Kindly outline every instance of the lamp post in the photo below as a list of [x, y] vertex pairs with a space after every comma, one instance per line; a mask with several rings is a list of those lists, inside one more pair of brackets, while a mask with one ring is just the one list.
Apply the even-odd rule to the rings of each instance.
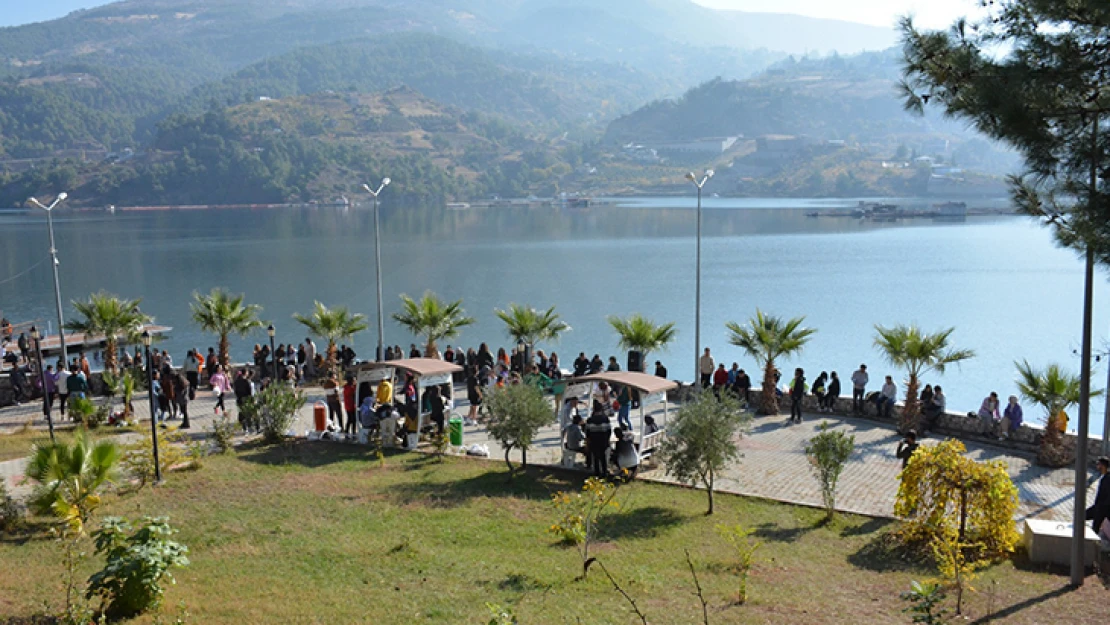
[[49, 206], [44, 205], [32, 196], [29, 201], [38, 207], [46, 211], [48, 219], [48, 226], [50, 245], [50, 252], [52, 259], [53, 276], [58, 320], [58, 328], [62, 358], [64, 362], [68, 363], [68, 355], [64, 335], [64, 326], [62, 302], [60, 292], [58, 269], [59, 262], [57, 258], [56, 248], [52, 222], [52, 210], [69, 196], [66, 192], [61, 192]]
[[382, 295], [381, 262], [381, 252], [379, 218], [378, 199], [380, 194], [391, 181], [389, 177], [384, 177], [376, 191], [367, 184], [362, 184], [363, 189], [372, 195], [373, 201], [373, 213], [375, 240], [375, 262], [377, 293], [377, 312], [378, 340], [375, 360], [381, 362], [384, 356], [384, 329]]
[[527, 359], [528, 343], [522, 338], [518, 340], [517, 348], [519, 367], [520, 365], [520, 373], [522, 377], [527, 373]]
[[695, 371], [694, 380], [696, 385], [700, 376], [700, 307], [701, 248], [701, 203], [702, 189], [706, 183], [714, 174], [713, 169], [707, 169], [700, 181], [694, 173], [690, 171], [685, 178], [695, 185], [697, 192], [696, 230], [696, 259], [695, 298]]
[[141, 335], [145, 350], [145, 360], [147, 371], [149, 409], [150, 409], [154, 467], [155, 471], [155, 484], [161, 483], [161, 478], [156, 412], [155, 400], [153, 390], [153, 370], [150, 350], [152, 338], [150, 332], [145, 330]]
[[274, 327], [271, 323], [267, 329], [270, 342], [271, 368], [272, 366], [271, 377], [271, 383], [276, 382], [278, 378], [278, 373], [275, 346], [275, 334], [276, 332]]
[[48, 424], [49, 431], [52, 443], [55, 442], [55, 437], [51, 411], [51, 398], [49, 392], [47, 391], [45, 370], [43, 366], [43, 361], [40, 342], [41, 336], [36, 326], [30, 327], [30, 334], [35, 346], [36, 357], [40, 376], [40, 384], [43, 394], [43, 411]]

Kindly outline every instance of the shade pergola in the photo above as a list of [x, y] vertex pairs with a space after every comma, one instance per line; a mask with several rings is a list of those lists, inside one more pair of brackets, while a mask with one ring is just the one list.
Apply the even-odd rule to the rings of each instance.
[[605, 382], [610, 386], [616, 385], [638, 390], [641, 394], [640, 405], [640, 441], [644, 440], [644, 425], [645, 407], [660, 400], [663, 404], [663, 422], [660, 426], [661, 431], [665, 429], [666, 421], [669, 408], [666, 392], [679, 386], [676, 382], [656, 376], [638, 372], [601, 372], [569, 379], [566, 393], [566, 397], [579, 397], [591, 395], [593, 385], [600, 382]]
[[[396, 373], [400, 372], [413, 375], [418, 394], [425, 388], [452, 383], [452, 375], [463, 370], [461, 366], [438, 359], [424, 358], [404, 359], [362, 363], [355, 368], [356, 384], [360, 390], [357, 399], [360, 404], [365, 394], [360, 391], [364, 383], [374, 386], [384, 380], [392, 380], [398, 377]], [[421, 406], [418, 410], [418, 431], [423, 430], [425, 414]]]

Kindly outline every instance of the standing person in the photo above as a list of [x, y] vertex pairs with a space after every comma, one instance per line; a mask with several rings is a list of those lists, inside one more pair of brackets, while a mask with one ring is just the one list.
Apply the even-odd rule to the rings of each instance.
[[830, 378], [825, 398], [825, 402], [826, 412], [831, 413], [835, 410], [837, 400], [839, 399], [841, 391], [841, 383], [838, 375], [835, 370], [830, 373]]
[[207, 352], [205, 368], [210, 376], [216, 371], [217, 365], [220, 364], [214, 349], [215, 348], [209, 347]]
[[79, 361], [81, 370], [87, 380], [91, 379], [91, 370], [89, 361], [84, 352], [81, 352]]
[[409, 354], [409, 358], [415, 359], [421, 357], [421, 352], [413, 342], [410, 346]]
[[310, 337], [306, 337], [304, 345], [305, 347], [305, 368], [306, 368], [304, 376], [309, 379], [315, 378], [317, 374], [316, 367], [316, 361], [317, 349], [315, 344]]
[[828, 376], [827, 372], [822, 371], [814, 381], [812, 388], [812, 393], [817, 399], [818, 408], [819, 412], [824, 412], [824, 407], [826, 391], [826, 387]]
[[53, 365], [47, 365], [43, 378], [45, 382], [44, 395], [44, 405], [43, 407], [44, 417], [48, 418], [51, 416], [52, 408], [57, 390], [57, 383], [58, 375], [54, 370]]
[[714, 372], [714, 361], [710, 353], [710, 348], [706, 347], [703, 354], [699, 360], [699, 369], [701, 385], [703, 389], [709, 388], [711, 382], [711, 378]]
[[[492, 370], [495, 365], [494, 357], [487, 344], [483, 342], [480, 345], [476, 357], [476, 363], [480, 369], [484, 366]], [[499, 348], [499, 355], [504, 357], [504, 350]], [[507, 358], [504, 359], [507, 365]]]
[[68, 394], [71, 399], [76, 398], [85, 398], [89, 390], [87, 378], [77, 365], [71, 365], [70, 374], [67, 380], [67, 386]]
[[188, 411], [188, 405], [190, 400], [195, 394], [192, 390], [192, 386], [190, 381], [184, 373], [179, 373], [173, 377], [175, 389], [174, 395], [176, 399], [177, 409], [182, 418], [182, 423], [179, 429], [191, 429]]
[[384, 361], [390, 361], [395, 359], [394, 351], [392, 346], [387, 346], [385, 349]]
[[587, 421], [585, 429], [587, 441], [587, 447], [593, 466], [593, 473], [595, 477], [608, 477], [607, 457], [612, 430], [608, 416], [608, 412], [600, 402], [595, 401], [591, 415]]
[[563, 378], [563, 374], [557, 353], [552, 352], [548, 360], [548, 371], [547, 375], [553, 379], [558, 380]]
[[160, 377], [162, 384], [163, 395], [166, 397], [166, 406], [165, 411], [169, 416], [169, 420], [176, 420], [177, 416], [178, 404], [176, 396], [176, 386], [174, 382], [175, 374], [173, 369], [169, 362], [164, 361]]
[[237, 371], [232, 387], [235, 396], [238, 416], [238, 421], [244, 433], [249, 433], [251, 429], [251, 424], [248, 419], [249, 415], [245, 414], [244, 407], [247, 401], [252, 396], [252, 386], [244, 368]]
[[307, 357], [307, 352], [305, 342], [298, 345], [296, 353], [296, 357], [297, 375], [298, 381], [304, 381], [306, 377]]
[[859, 369], [852, 374], [851, 379], [853, 386], [853, 411], [857, 414], [863, 414], [865, 409], [865, 391], [869, 378], [866, 365], [861, 364]]
[[655, 361], [655, 365], [654, 376], [666, 379], [668, 373], [666, 368], [659, 360]]
[[1000, 431], [999, 440], [1004, 440], [1011, 434], [1016, 433], [1022, 425], [1023, 421], [1023, 412], [1016, 396], [1012, 395], [1008, 399], [1008, 403], [1003, 413], [1003, 417]]
[[794, 377], [790, 388], [791, 410], [791, 422], [800, 424], [802, 421], [802, 414], [801, 405], [805, 394], [806, 388], [804, 373], [803, 368], [796, 368]]
[[357, 389], [354, 376], [348, 375], [343, 390], [343, 399], [344, 407], [347, 413], [347, 422], [343, 432], [353, 435], [357, 434], [358, 415], [357, 412]]
[[739, 373], [739, 366], [737, 362], [733, 362], [731, 367], [728, 371], [728, 376], [726, 384], [729, 389], [734, 389], [737, 381], [737, 377]]
[[432, 386], [428, 391], [428, 397], [430, 416], [431, 420], [435, 423], [437, 436], [442, 436], [445, 432], [445, 403], [438, 386]]
[[164, 425], [164, 419], [168, 404], [164, 391], [160, 371], [153, 371], [151, 374], [151, 388], [156, 401], [156, 412], [151, 419]]
[[482, 402], [482, 386], [479, 381], [479, 375], [476, 364], [467, 368], [467, 375], [466, 380], [468, 401], [470, 405], [469, 412], [466, 421], [466, 425], [477, 425], [477, 420], [478, 412]]
[[344, 430], [343, 410], [339, 393], [339, 385], [334, 373], [327, 378], [323, 384], [328, 411], [328, 417], [329, 423], [335, 423], [339, 432]]
[[622, 370], [615, 356], [610, 356], [606, 371], [611, 372], [618, 372]]
[[896, 457], [902, 460], [902, 469], [906, 468], [910, 459], [919, 446], [917, 442], [917, 435], [915, 431], [911, 430], [906, 433], [905, 438], [899, 443], [896, 452]]
[[617, 395], [618, 411], [618, 424], [626, 431], [631, 431], [632, 429], [630, 418], [631, 392], [627, 385], [621, 385]]
[[284, 369], [286, 361], [286, 350], [284, 344], [279, 344], [275, 350], [274, 355], [279, 368]]
[[714, 394], [719, 400], [721, 391], [726, 388], [728, 381], [729, 374], [725, 367], [724, 363], [719, 363], [712, 376], [713, 392]]
[[24, 362], [30, 362], [29, 354], [30, 354], [29, 342], [25, 334], [21, 332], [17, 340], [17, 346]]
[[191, 400], [195, 399], [195, 390], [199, 383], [199, 375], [201, 364], [195, 349], [189, 349], [184, 364], [183, 370], [188, 383], [188, 391], [189, 395], [187, 399]]
[[1085, 511], [1085, 520], [1092, 520], [1092, 527], [1096, 534], [1100, 534], [1103, 521], [1110, 517], [1110, 481], [1106, 477], [1110, 469], [1110, 458], [1103, 456], [1098, 459], [1096, 466], [1100, 475], [1099, 484], [1094, 501]]
[[59, 358], [59, 363], [56, 375], [56, 380], [55, 382], [58, 396], [61, 418], [64, 419], [66, 410], [67, 401], [69, 396], [68, 379], [71, 374], [64, 366]]
[[892, 410], [895, 404], [898, 390], [896, 385], [893, 381], [892, 376], [886, 375], [884, 384], [881, 389], [881, 403], [883, 411], [882, 416], [885, 418], [891, 418]]
[[218, 414], [222, 409], [226, 417], [225, 395], [231, 391], [231, 385], [226, 375], [223, 370], [222, 365], [216, 364], [211, 368], [208, 382], [212, 388], [216, 398], [216, 402], [214, 408], [214, 414]]

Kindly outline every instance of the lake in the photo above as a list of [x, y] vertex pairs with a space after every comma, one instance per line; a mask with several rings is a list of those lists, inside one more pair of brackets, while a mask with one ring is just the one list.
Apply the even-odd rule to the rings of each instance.
[[[800, 358], [780, 364], [784, 372], [803, 365], [810, 380], [821, 370], [837, 370], [845, 380], [861, 362], [867, 362], [875, 390], [886, 373], [898, 375], [873, 348], [873, 324], [917, 323], [928, 330], [955, 325], [954, 344], [976, 350], [977, 357], [926, 381], [944, 385], [952, 410], [975, 410], [986, 393], [1016, 394], [1013, 361], [1023, 359], [1039, 365], [1054, 361], [1078, 371], [1083, 265], [1074, 253], [1054, 247], [1050, 232], [1021, 216], [970, 217], [960, 224], [915, 220], [879, 224], [848, 218], [806, 218], [806, 209], [854, 205], [856, 200], [707, 199], [703, 214], [702, 337], [717, 358], [752, 371], [756, 364], [726, 342], [725, 321], [744, 321], [758, 308], [777, 315], [806, 315], [806, 324], [819, 330]], [[621, 200], [580, 212], [551, 209], [498, 208], [451, 211], [444, 208], [403, 209], [382, 205], [385, 342], [407, 346], [415, 340], [387, 317], [398, 309], [400, 292], [416, 296], [429, 289], [447, 298], [463, 298], [466, 310], [479, 321], [452, 343], [510, 345], [493, 310], [514, 302], [556, 309], [573, 328], [557, 344], [537, 346], [558, 353], [567, 367], [578, 352], [617, 354], [616, 340], [605, 317], [640, 312], [656, 320], [678, 322], [679, 337], [668, 350], [648, 357], [662, 360], [675, 378], [691, 379], [694, 359], [694, 197]], [[360, 356], [371, 356], [376, 339], [373, 228], [369, 205], [341, 208], [85, 213], [62, 213], [55, 223], [64, 301], [101, 289], [143, 300], [142, 309], [175, 330], [163, 344], [179, 362], [187, 348], [215, 345], [189, 321], [190, 294], [220, 285], [246, 294], [276, 326], [278, 343], [304, 340], [305, 332], [290, 315], [310, 311], [314, 300], [368, 314], [372, 329], [354, 338]], [[46, 256], [48, 245], [44, 214], [0, 215], [0, 309], [11, 321], [55, 320], [49, 264], [43, 263], [19, 276]], [[1106, 352], [1104, 337], [1110, 320], [1104, 272], [1096, 280], [1096, 351]], [[235, 358], [244, 358], [267, 337], [264, 332], [232, 343]], [[1093, 431], [1101, 432], [1102, 401], [1093, 412]], [[1096, 380], [1106, 380], [1105, 356], [1095, 368]]]

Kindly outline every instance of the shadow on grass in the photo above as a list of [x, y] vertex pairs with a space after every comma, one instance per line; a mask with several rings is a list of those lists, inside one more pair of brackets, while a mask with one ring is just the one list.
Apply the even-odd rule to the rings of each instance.
[[[41, 521], [25, 521], [22, 526], [10, 532], [0, 532], [0, 543], [16, 545], [23, 545], [30, 542], [39, 541], [54, 540], [55, 537], [50, 530], [58, 524]], [[4, 624], [4, 621], [0, 621], [0, 625]]]
[[892, 522], [888, 519], [876, 518], [871, 518], [861, 524], [844, 527], [840, 532], [840, 537], [847, 537], [862, 536], [874, 533], [884, 528]]
[[826, 522], [824, 516], [813, 523], [808, 525], [801, 525], [791, 528], [783, 527], [777, 524], [768, 522], [763, 523], [757, 526], [752, 533], [752, 535], [765, 541], [780, 542], [794, 542], [809, 532], [824, 526]]
[[[376, 461], [375, 450], [369, 446], [326, 441], [291, 440], [277, 444], [266, 444], [260, 441], [248, 442], [237, 449], [239, 458], [248, 462], [271, 466], [296, 465], [311, 468], [321, 467], [353, 460]], [[386, 459], [406, 453], [403, 449], [384, 449], [383, 454]]]
[[883, 533], [876, 536], [857, 551], [846, 558], [849, 563], [858, 568], [875, 572], [905, 572], [932, 571], [920, 555], [909, 550], [893, 535], [889, 533]]
[[497, 583], [497, 588], [502, 591], [507, 591], [517, 593], [524, 593], [539, 590], [547, 590], [551, 588], [551, 585], [530, 575], [518, 573], [511, 573]]
[[972, 622], [973, 625], [978, 624], [989, 623], [1007, 618], [1014, 615], [1023, 610], [1037, 605], [1046, 601], [1061, 597], [1077, 589], [1069, 585], [1065, 585], [1059, 588], [1025, 600], [1002, 609], [989, 615], [984, 616]]
[[418, 502], [429, 507], [448, 508], [464, 505], [472, 499], [491, 497], [509, 497], [529, 499], [549, 499], [552, 493], [563, 490], [576, 491], [581, 488], [581, 480], [575, 476], [531, 466], [525, 469], [517, 468], [510, 480], [506, 471], [488, 470], [470, 477], [440, 481], [435, 471], [437, 464], [433, 458], [415, 456], [402, 462], [408, 470], [428, 469], [427, 478], [407, 486], [390, 494], [397, 505], [404, 505]]
[[664, 529], [679, 525], [689, 518], [672, 509], [655, 506], [645, 506], [614, 514], [606, 518], [601, 528], [599, 539], [603, 541], [611, 541], [627, 538], [654, 538]]

